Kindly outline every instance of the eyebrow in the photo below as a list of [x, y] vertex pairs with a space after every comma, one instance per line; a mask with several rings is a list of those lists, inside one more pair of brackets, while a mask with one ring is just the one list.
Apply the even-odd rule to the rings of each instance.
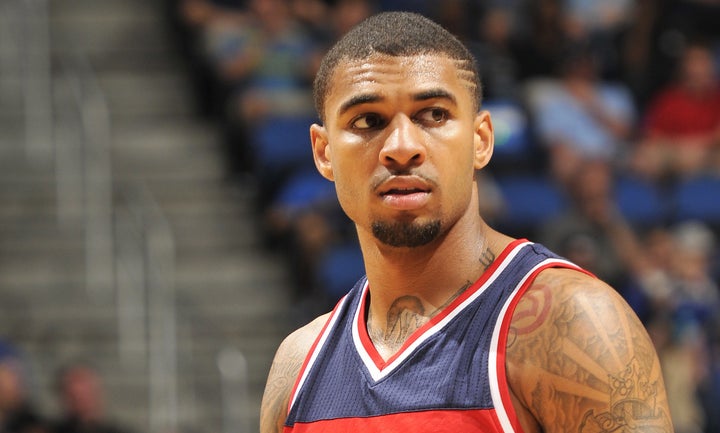
[[455, 96], [451, 93], [441, 88], [436, 88], [423, 91], [418, 93], [413, 96], [414, 101], [421, 101], [433, 99], [447, 99], [457, 106], [457, 100]]
[[[338, 114], [341, 115], [356, 106], [369, 103], [381, 102], [385, 98], [376, 94], [361, 94], [352, 97], [342, 104], [339, 109]], [[413, 95], [413, 101], [422, 101], [434, 99], [447, 99], [457, 106], [457, 99], [452, 93], [440, 88], [436, 88], [420, 92]]]
[[340, 116], [355, 106], [370, 103], [381, 102], [384, 98], [379, 95], [375, 94], [361, 94], [352, 97], [342, 104], [341, 105], [338, 112]]

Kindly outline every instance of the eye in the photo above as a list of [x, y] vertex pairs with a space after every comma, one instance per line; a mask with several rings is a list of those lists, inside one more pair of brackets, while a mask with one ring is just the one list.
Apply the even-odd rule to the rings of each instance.
[[419, 113], [417, 117], [418, 121], [423, 122], [429, 124], [441, 124], [448, 120], [449, 114], [446, 109], [434, 107], [424, 110]]
[[361, 130], [377, 128], [383, 125], [383, 121], [380, 115], [371, 113], [369, 114], [364, 114], [355, 118], [351, 123], [352, 128]]

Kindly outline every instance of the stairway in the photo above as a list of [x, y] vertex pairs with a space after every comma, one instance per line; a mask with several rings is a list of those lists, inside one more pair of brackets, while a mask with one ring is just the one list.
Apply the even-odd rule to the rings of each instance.
[[[52, 372], [68, 360], [84, 359], [98, 366], [107, 387], [109, 416], [137, 433], [188, 429], [196, 432], [256, 431], [261, 393], [275, 348], [294, 324], [288, 299], [290, 277], [281, 256], [263, 249], [253, 208], [253, 186], [241, 187], [225, 182], [215, 126], [195, 115], [188, 81], [168, 36], [161, 1], [133, 0], [51, 0], [49, 12], [55, 128], [54, 139], [59, 146], [69, 146], [69, 160], [78, 155], [79, 132], [67, 127], [72, 124], [72, 74], [67, 73], [75, 58], [85, 59], [105, 97], [110, 119], [111, 193], [114, 253], [130, 262], [113, 267], [117, 280], [102, 274], [109, 287], [87, 287], [88, 266], [95, 266], [85, 241], [88, 224], [82, 217], [82, 197], [58, 188], [54, 157], [47, 153], [30, 157], [25, 143], [22, 74], [3, 76], [0, 89], [0, 335], [14, 342], [25, 352], [31, 366], [34, 400], [48, 416], [59, 410], [52, 391]], [[160, 368], [149, 363], [147, 339], [158, 324], [142, 315], [144, 310], [118, 310], [117, 296], [127, 298], [137, 282], [127, 268], [143, 263], [138, 239], [143, 227], [132, 222], [142, 212], [150, 212], [149, 220], [159, 220], [171, 235], [170, 278], [166, 280], [175, 301], [175, 332], [161, 339], [176, 338], [177, 360], [160, 358]], [[149, 371], [174, 373], [172, 387], [160, 385], [160, 394], [154, 394], [149, 385], [158, 381]], [[247, 386], [236, 384], [246, 361]], [[71, 170], [65, 182], [71, 186], [78, 181]], [[151, 209], [134, 206], [138, 196]], [[150, 295], [135, 292], [135, 300]], [[222, 411], [230, 403], [232, 410]]]

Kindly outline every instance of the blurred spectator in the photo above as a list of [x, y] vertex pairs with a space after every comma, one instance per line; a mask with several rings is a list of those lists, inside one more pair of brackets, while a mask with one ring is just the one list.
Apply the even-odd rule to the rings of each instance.
[[622, 287], [623, 294], [645, 323], [655, 343], [663, 367], [673, 420], [676, 432], [714, 432], [708, 426], [717, 425], [716, 410], [720, 393], [720, 383], [712, 377], [720, 371], [716, 352], [717, 348], [718, 318], [720, 311], [720, 292], [717, 284], [712, 278], [712, 259], [717, 252], [715, 236], [710, 229], [700, 222], [686, 221], [667, 229], [659, 227], [649, 232], [644, 243], [645, 249], [634, 248], [635, 261], [645, 261], [644, 273], [634, 272], [630, 284]]
[[106, 417], [105, 408], [105, 396], [101, 377], [93, 368], [88, 365], [80, 363], [74, 363], [60, 370], [57, 375], [57, 391], [61, 406], [62, 413], [52, 427], [52, 433], [121, 433], [125, 431]]
[[336, 0], [330, 11], [331, 39], [326, 41], [326, 48], [328, 48], [338, 39], [358, 23], [367, 18], [375, 12], [377, 7], [374, 0]]
[[18, 350], [8, 343], [0, 341], [0, 433], [46, 433], [46, 429], [44, 420], [31, 402], [28, 394], [27, 377], [26, 367]]
[[597, 58], [587, 45], [583, 43], [578, 45], [572, 44], [565, 53], [562, 62], [560, 79], [536, 81], [528, 85], [527, 93], [531, 115], [535, 120], [538, 136], [549, 152], [549, 172], [564, 188], [584, 162], [591, 160], [602, 161], [610, 165], [615, 164], [631, 136], [635, 125], [636, 109], [629, 89], [621, 83], [612, 83], [601, 80], [598, 74]]
[[627, 271], [623, 257], [627, 244], [626, 237], [630, 229], [616, 208], [612, 195], [613, 181], [612, 172], [609, 166], [602, 162], [587, 162], [577, 167], [568, 184], [572, 186], [568, 191], [571, 206], [559, 217], [551, 220], [539, 230], [539, 241], [548, 247], [595, 274], [615, 287], [625, 278]]
[[643, 126], [643, 137], [637, 145], [631, 161], [632, 167], [636, 172], [655, 180], [672, 180], [678, 177], [686, 177], [709, 171], [720, 171], [720, 83], [710, 48], [701, 44], [690, 44], [686, 49], [678, 66], [677, 79], [659, 92], [647, 108]]
[[626, 24], [628, 19], [632, 16], [631, 12], [635, 2], [631, 0], [607, 0], [600, 2], [593, 0], [567, 0], [565, 3], [565, 13], [567, 24], [567, 28], [573, 30], [570, 34], [577, 34], [579, 39], [590, 37], [596, 34], [610, 35], [617, 32]]
[[616, 73], [615, 78], [623, 80], [629, 87], [633, 91], [638, 107], [644, 108], [648, 100], [671, 76], [670, 71], [677, 55], [675, 47], [678, 34], [666, 26], [667, 17], [671, 14], [670, 2], [659, 2], [655, 0], [635, 0], [635, 5], [629, 18], [627, 26], [618, 39], [617, 54], [620, 64]]
[[327, 31], [330, 8], [329, 4], [323, 0], [288, 0], [291, 13], [311, 38], [318, 40], [323, 40], [327, 38]]
[[572, 41], [586, 40], [590, 42], [598, 56], [600, 62], [599, 71], [603, 76], [615, 76], [620, 66], [621, 59], [616, 49], [617, 40], [627, 27], [635, 6], [635, 0], [607, 0], [603, 1], [589, 0], [565, 0], [565, 32]]
[[241, 116], [250, 123], [260, 117], [271, 115], [309, 115], [313, 109], [310, 94], [310, 85], [315, 71], [310, 60], [318, 54], [309, 37], [295, 19], [286, 0], [251, 0], [249, 5], [250, 21], [235, 29], [236, 35], [230, 44], [218, 47], [218, 68], [221, 78], [236, 85], [239, 92], [240, 110]]
[[522, 43], [520, 47], [520, 52], [517, 57], [520, 63], [521, 78], [526, 79], [542, 77], [551, 77], [557, 74], [559, 62], [562, 58], [562, 47], [568, 43], [568, 37], [565, 31], [563, 1], [559, 0], [539, 0], [528, 2], [525, 11], [526, 33], [521, 34]]
[[514, 22], [515, 15], [512, 11], [504, 7], [495, 7], [487, 10], [478, 21], [477, 28], [479, 33], [477, 41], [468, 43], [469, 48], [477, 60], [480, 72], [483, 79], [483, 97], [488, 100], [518, 101], [520, 86], [520, 66], [517, 60], [517, 48], [515, 39]]
[[[310, 84], [315, 71], [319, 50], [316, 43], [293, 15], [289, 3], [284, 0], [250, 0], [248, 6], [246, 20], [243, 24], [221, 28], [210, 34], [208, 48], [217, 79], [225, 90], [225, 102], [220, 116], [223, 134], [222, 143], [225, 150], [231, 176], [249, 172], [257, 174], [257, 161], [264, 158], [259, 152], [256, 136], [258, 128], [273, 127], [264, 123], [278, 119], [314, 118]], [[307, 145], [307, 134], [305, 131], [301, 145], [293, 141], [285, 143], [289, 146]], [[261, 187], [268, 180], [262, 178]]]
[[198, 113], [206, 117], [214, 116], [221, 112], [226, 90], [217, 79], [213, 63], [208, 51], [209, 35], [218, 33], [242, 24], [245, 20], [245, 0], [176, 0], [175, 10], [171, 12], [171, 22], [177, 36], [177, 47], [186, 62]]

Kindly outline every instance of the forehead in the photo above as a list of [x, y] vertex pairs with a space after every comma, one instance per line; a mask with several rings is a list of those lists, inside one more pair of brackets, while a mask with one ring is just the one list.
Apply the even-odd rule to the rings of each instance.
[[438, 54], [426, 54], [411, 56], [391, 56], [383, 54], [374, 54], [367, 58], [341, 62], [331, 76], [326, 101], [326, 113], [332, 115], [348, 99], [360, 94], [370, 94], [388, 98], [392, 96], [410, 96], [416, 93], [433, 89], [443, 89], [455, 96], [459, 103], [472, 103], [472, 90], [474, 86], [471, 72], [461, 67], [460, 61]]

